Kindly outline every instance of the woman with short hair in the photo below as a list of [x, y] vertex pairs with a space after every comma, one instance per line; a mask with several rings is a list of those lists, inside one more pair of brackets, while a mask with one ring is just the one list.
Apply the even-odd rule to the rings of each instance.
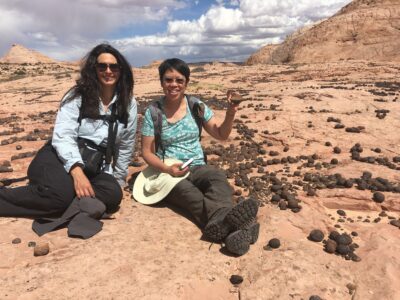
[[[190, 70], [188, 65], [180, 59], [174, 58], [165, 60], [159, 67], [160, 82], [165, 96], [160, 99], [157, 104], [162, 113], [160, 141], [156, 141], [156, 135], [155, 125], [152, 118], [151, 107], [145, 112], [142, 130], [142, 155], [148, 165], [162, 173], [166, 173], [174, 177], [188, 176], [177, 183], [169, 193], [164, 200], [189, 212], [195, 221], [204, 231], [205, 238], [218, 242], [224, 241], [228, 250], [234, 254], [241, 255], [247, 252], [251, 243], [258, 239], [259, 225], [256, 221], [258, 202], [250, 199], [233, 206], [232, 199], [232, 190], [223, 171], [206, 164], [199, 138], [199, 129], [189, 104], [189, 96], [185, 94], [190, 78]], [[201, 100], [195, 99], [201, 109], [201, 126], [214, 138], [220, 140], [226, 140], [231, 133], [233, 121], [239, 105], [231, 102], [232, 92], [227, 92], [228, 108], [222, 123], [217, 122], [212, 111]], [[182, 162], [169, 165], [165, 163], [164, 158], [176, 159]], [[182, 163], [190, 159], [194, 159], [191, 164], [182, 169]]]

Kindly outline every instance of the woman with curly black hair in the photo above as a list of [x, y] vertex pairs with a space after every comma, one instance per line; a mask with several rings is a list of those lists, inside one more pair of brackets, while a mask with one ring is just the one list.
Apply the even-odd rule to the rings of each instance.
[[[40, 149], [28, 168], [29, 185], [21, 187], [0, 189], [0, 216], [25, 217], [34, 217], [59, 216], [70, 206], [74, 199], [92, 198], [100, 201], [105, 208], [106, 213], [116, 212], [122, 199], [122, 188], [125, 184], [128, 166], [133, 151], [137, 121], [137, 109], [136, 102], [133, 96], [133, 77], [131, 67], [127, 61], [118, 50], [107, 44], [100, 44], [93, 48], [83, 60], [80, 76], [74, 87], [69, 90], [63, 98], [57, 116], [52, 139]], [[92, 163], [92, 156], [85, 157], [87, 152], [101, 154], [94, 171], [89, 169]]]

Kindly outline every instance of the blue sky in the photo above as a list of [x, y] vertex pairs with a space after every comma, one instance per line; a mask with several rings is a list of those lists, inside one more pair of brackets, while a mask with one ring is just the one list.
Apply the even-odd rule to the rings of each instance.
[[73, 61], [80, 58], [98, 43], [106, 41], [121, 50], [134, 66], [143, 66], [153, 61], [172, 57], [179, 57], [189, 62], [202, 61], [243, 61], [252, 53], [264, 45], [283, 41], [286, 36], [299, 28], [334, 14], [351, 0], [212, 0], [203, 1], [183, 0], [0, 0], [0, 56], [4, 55], [14, 42], [39, 51], [55, 59]]

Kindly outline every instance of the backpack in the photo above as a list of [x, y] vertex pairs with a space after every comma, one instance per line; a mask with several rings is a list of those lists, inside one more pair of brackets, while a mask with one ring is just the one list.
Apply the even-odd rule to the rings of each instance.
[[[151, 116], [153, 123], [154, 127], [155, 145], [155, 153], [157, 153], [158, 149], [161, 149], [164, 158], [165, 150], [162, 144], [161, 136], [162, 128], [162, 113], [161, 102], [162, 101], [158, 100], [151, 103], [149, 107]], [[185, 95], [187, 99], [190, 111], [192, 116], [195, 121], [199, 131], [199, 141], [201, 141], [201, 137], [202, 129], [203, 125], [204, 113], [205, 108], [203, 103], [200, 103], [198, 98], [189, 95]], [[206, 156], [204, 152], [205, 163], [207, 161]]]

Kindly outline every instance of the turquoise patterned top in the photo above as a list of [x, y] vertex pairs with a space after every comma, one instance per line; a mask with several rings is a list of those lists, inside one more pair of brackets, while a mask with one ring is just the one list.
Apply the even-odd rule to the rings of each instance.
[[[162, 115], [162, 130], [161, 135], [162, 143], [165, 149], [165, 157], [178, 159], [184, 162], [191, 158], [195, 158], [191, 165], [205, 165], [204, 156], [199, 139], [199, 131], [196, 123], [190, 111], [189, 104], [187, 103], [187, 111], [185, 116], [180, 120], [175, 123], [171, 123], [167, 121], [165, 114]], [[142, 128], [142, 136], [154, 136], [154, 126], [149, 108], [147, 108], [144, 117]], [[204, 118], [205, 122], [209, 121], [213, 115], [213, 112], [204, 104], [205, 108]], [[158, 149], [157, 156], [162, 158], [162, 153], [161, 149]], [[161, 100], [162, 106], [163, 108], [163, 100]], [[186, 96], [185, 99], [187, 101]]]

